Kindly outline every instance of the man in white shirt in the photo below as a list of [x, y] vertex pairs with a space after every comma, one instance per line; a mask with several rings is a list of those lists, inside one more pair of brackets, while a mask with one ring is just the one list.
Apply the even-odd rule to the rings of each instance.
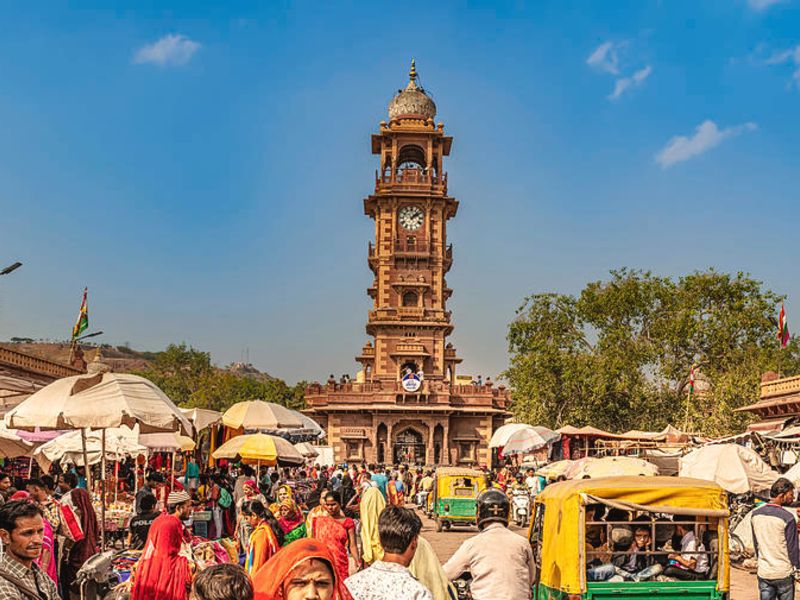
[[434, 600], [431, 592], [412, 576], [408, 568], [415, 554], [422, 524], [416, 513], [411, 510], [394, 506], [387, 506], [380, 515], [378, 522], [379, 538], [384, 551], [383, 559], [375, 561], [370, 567], [351, 576], [344, 581], [354, 600]]
[[534, 575], [534, 563], [530, 545], [525, 538], [507, 529], [510, 511], [509, 498], [499, 489], [489, 489], [480, 494], [477, 501], [479, 535], [466, 540], [443, 567], [448, 580], [454, 580], [467, 571], [472, 575], [471, 592], [474, 600], [530, 600]]
[[793, 600], [795, 596], [794, 572], [800, 565], [800, 549], [796, 518], [783, 506], [794, 502], [794, 486], [787, 478], [779, 478], [773, 484], [770, 491], [770, 502], [761, 506], [753, 511], [751, 521], [754, 545], [757, 559], [757, 574], [760, 597], [765, 600]]
[[699, 580], [708, 579], [709, 561], [705, 546], [697, 540], [693, 525], [694, 517], [688, 516], [676, 516], [676, 531], [681, 537], [680, 546], [680, 552], [669, 554], [670, 565], [664, 570], [663, 575], [681, 580]]

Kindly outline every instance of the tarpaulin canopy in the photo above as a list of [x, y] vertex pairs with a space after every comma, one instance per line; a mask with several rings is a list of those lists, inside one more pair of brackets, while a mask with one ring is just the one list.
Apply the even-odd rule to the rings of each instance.
[[575, 479], [620, 476], [654, 476], [658, 474], [658, 467], [644, 460], [632, 457], [622, 456], [610, 456], [593, 459], [580, 459], [569, 469], [566, 475], [568, 479]]
[[190, 436], [194, 428], [171, 400], [152, 382], [137, 375], [105, 372], [96, 374], [66, 377], [55, 381], [38, 391], [6, 414], [5, 423], [9, 429], [33, 429], [37, 427], [44, 429], [115, 428], [124, 425], [131, 427], [138, 423], [142, 432], [181, 430]]
[[715, 482], [729, 492], [737, 494], [749, 492], [762, 492], [769, 489], [774, 481], [779, 477], [779, 473], [770, 468], [754, 450], [735, 444], [715, 444], [697, 448], [680, 459], [679, 475], [683, 477], [692, 477]]
[[564, 475], [575, 461], [567, 459], [549, 463], [548, 464], [536, 470], [536, 475], [544, 477], [550, 480], [555, 480]]

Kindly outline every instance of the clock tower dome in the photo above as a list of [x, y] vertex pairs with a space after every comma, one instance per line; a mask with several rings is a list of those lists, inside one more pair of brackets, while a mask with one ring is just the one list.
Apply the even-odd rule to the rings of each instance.
[[367, 291], [373, 302], [366, 324], [366, 333], [371, 336], [356, 359], [363, 367], [355, 381], [338, 381], [331, 377], [325, 385], [313, 384], [306, 390], [307, 411], [325, 426], [337, 461], [365, 460], [379, 463], [466, 464], [489, 463], [488, 442], [495, 427], [508, 415], [509, 393], [502, 385], [457, 385], [456, 368], [461, 361], [447, 339], [454, 329], [446, 303], [452, 294], [445, 278], [453, 263], [453, 250], [447, 236], [447, 222], [457, 214], [458, 201], [448, 195], [448, 183], [443, 162], [452, 149], [452, 137], [445, 135], [443, 123], [435, 124], [436, 104], [419, 84], [415, 64], [412, 60], [408, 84], [396, 93], [389, 105], [389, 122], [383, 121], [371, 139], [372, 153], [379, 156], [374, 192], [363, 201], [364, 213], [375, 222], [374, 240], [368, 244], [368, 265], [375, 278]]

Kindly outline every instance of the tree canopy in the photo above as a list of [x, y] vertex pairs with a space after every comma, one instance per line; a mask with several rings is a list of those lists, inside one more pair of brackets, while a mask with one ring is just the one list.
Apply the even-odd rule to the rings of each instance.
[[[578, 296], [548, 293], [527, 297], [508, 329], [510, 365], [505, 374], [513, 389], [515, 415], [522, 421], [553, 427], [588, 424], [614, 430], [663, 428], [667, 423], [708, 434], [724, 434], [739, 431], [752, 416], [733, 412], [735, 408], [757, 401], [761, 374], [772, 369], [788, 376], [800, 372], [800, 347], [793, 337], [786, 349], [780, 349], [775, 318], [783, 298], [746, 274], [723, 274], [710, 269], [673, 279], [646, 272], [624, 268], [611, 272], [609, 280], [588, 283]], [[694, 364], [698, 383], [696, 393], [687, 402], [689, 375]]]
[[293, 386], [287, 385], [283, 380], [270, 378], [258, 379], [215, 367], [208, 352], [199, 351], [184, 344], [171, 344], [162, 352], [156, 353], [148, 369], [136, 373], [153, 381], [174, 401], [181, 406], [213, 409], [223, 411], [237, 402], [257, 399], [276, 403], [294, 409], [304, 408], [304, 398], [305, 382], [300, 382]]

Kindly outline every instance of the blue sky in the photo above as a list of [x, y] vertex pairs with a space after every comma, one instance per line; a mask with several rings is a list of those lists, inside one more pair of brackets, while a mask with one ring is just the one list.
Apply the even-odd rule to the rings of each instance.
[[0, 337], [67, 338], [85, 285], [89, 285], [92, 328], [105, 330], [104, 341], [152, 350], [180, 340], [210, 351], [220, 365], [240, 358], [247, 347], [254, 365], [290, 381], [356, 371], [353, 357], [364, 342], [370, 275], [365, 256], [373, 225], [362, 213], [362, 200], [371, 190], [376, 162], [368, 144], [395, 90], [405, 84], [412, 55], [455, 145], [448, 164], [450, 190], [462, 203], [449, 231], [456, 258], [447, 282], [453, 287], [454, 343], [465, 359], [463, 372], [494, 376], [507, 366], [506, 326], [526, 294], [548, 291], [571, 293], [622, 265], [674, 276], [705, 267], [749, 272], [786, 295], [790, 327], [800, 286], [796, 276], [800, 118], [800, 0], [554, 2], [456, 2], [413, 5], [381, 2], [151, 3], [50, 3], [2, 4], [0, 12], [0, 262], [24, 261], [25, 267], [0, 280]]

